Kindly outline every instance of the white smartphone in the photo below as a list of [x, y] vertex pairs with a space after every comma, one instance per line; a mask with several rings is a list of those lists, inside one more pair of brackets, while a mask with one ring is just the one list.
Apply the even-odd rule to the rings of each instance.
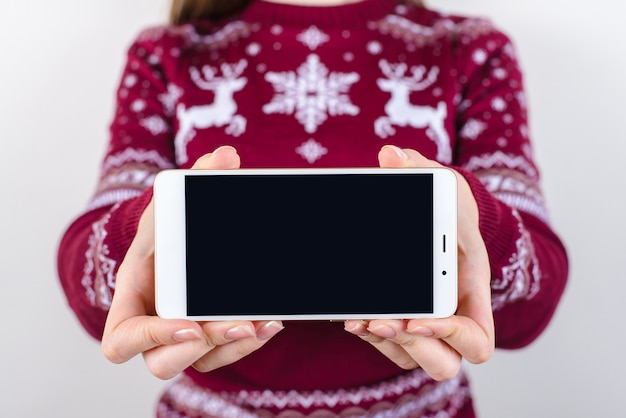
[[455, 174], [447, 168], [409, 169], [354, 168], [350, 169], [251, 169], [229, 170], [168, 170], [158, 173], [154, 183], [156, 308], [159, 316], [166, 318], [183, 318], [201, 321], [242, 319], [257, 320], [325, 320], [442, 317], [452, 316], [457, 306], [457, 186]]

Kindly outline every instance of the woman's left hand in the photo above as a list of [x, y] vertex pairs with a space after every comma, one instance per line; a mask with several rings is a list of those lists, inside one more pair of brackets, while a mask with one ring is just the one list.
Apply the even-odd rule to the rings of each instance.
[[[492, 356], [495, 346], [494, 325], [491, 307], [490, 268], [487, 251], [479, 230], [477, 205], [468, 183], [460, 174], [456, 172], [458, 183], [458, 307], [456, 313], [450, 317], [437, 319], [385, 320], [358, 321], [352, 320], [345, 321], [345, 329], [370, 343], [400, 367], [407, 370], [422, 367], [434, 380], [446, 380], [458, 375], [463, 357], [471, 363], [481, 363], [486, 361]], [[397, 168], [408, 167], [442, 167], [439, 163], [429, 160], [414, 150], [387, 145], [382, 148], [378, 156], [381, 167]]]

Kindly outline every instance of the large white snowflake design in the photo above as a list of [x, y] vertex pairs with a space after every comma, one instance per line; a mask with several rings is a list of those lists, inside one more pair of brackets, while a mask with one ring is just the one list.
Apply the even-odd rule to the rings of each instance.
[[316, 54], [310, 54], [305, 62], [297, 69], [297, 73], [293, 71], [283, 72], [268, 72], [264, 78], [274, 86], [275, 94], [271, 102], [263, 106], [263, 111], [268, 114], [276, 113], [289, 114], [295, 114], [296, 119], [303, 125], [307, 133], [314, 133], [321, 124], [330, 116], [343, 115], [357, 115], [360, 110], [358, 106], [352, 104], [347, 93], [351, 85], [359, 80], [359, 76], [356, 72], [346, 73], [330, 72]]

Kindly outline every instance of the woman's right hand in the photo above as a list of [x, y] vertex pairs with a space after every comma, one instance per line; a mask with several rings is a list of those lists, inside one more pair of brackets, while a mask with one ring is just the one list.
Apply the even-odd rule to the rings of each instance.
[[[284, 327], [280, 321], [220, 321], [199, 323], [187, 320], [163, 319], [156, 316], [154, 289], [154, 244], [153, 205], [151, 201], [141, 216], [136, 235], [117, 273], [115, 292], [105, 326], [102, 342], [102, 351], [107, 359], [115, 363], [122, 363], [141, 353], [150, 372], [158, 378], [169, 379], [191, 366], [202, 372], [207, 372], [232, 363], [257, 350]], [[198, 159], [192, 169], [238, 169], [241, 162], [235, 148], [224, 146]], [[232, 297], [232, 295], [213, 295], [213, 297]]]

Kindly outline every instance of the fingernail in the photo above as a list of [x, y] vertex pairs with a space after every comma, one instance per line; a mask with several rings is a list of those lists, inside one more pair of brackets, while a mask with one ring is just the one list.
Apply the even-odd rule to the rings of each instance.
[[367, 329], [367, 323], [363, 322], [355, 322], [349, 327], [346, 326], [345, 329], [349, 332], [359, 336], [366, 336], [370, 334], [370, 333]]
[[178, 331], [173, 334], [173, 339], [178, 342], [190, 341], [200, 339], [201, 335], [194, 329], [183, 329]]
[[396, 146], [392, 146], [397, 155], [402, 159], [406, 161], [407, 160], [409, 159], [409, 156], [400, 148]]
[[415, 335], [422, 336], [430, 336], [434, 335], [434, 331], [428, 327], [418, 326], [418, 327], [407, 329], [407, 333], [408, 332]]
[[230, 329], [225, 333], [224, 337], [228, 340], [237, 340], [249, 337], [255, 335], [255, 330], [250, 326], [238, 326]]
[[391, 327], [383, 325], [379, 325], [369, 330], [373, 333], [381, 337], [385, 338], [392, 339], [396, 337], [396, 333]]
[[227, 149], [234, 150], [234, 147], [233, 147], [229, 145], [222, 145], [215, 149], [213, 152], [214, 153], [220, 152], [222, 150]]
[[258, 330], [256, 335], [258, 340], [263, 341], [268, 340], [282, 330], [284, 327], [281, 322], [277, 321], [270, 321]]

